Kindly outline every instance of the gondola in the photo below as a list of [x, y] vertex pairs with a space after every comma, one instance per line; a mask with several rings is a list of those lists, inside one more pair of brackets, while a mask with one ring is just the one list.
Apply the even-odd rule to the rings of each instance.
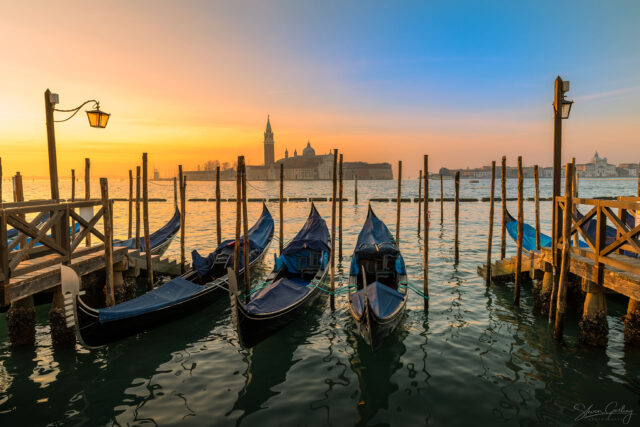
[[[180, 211], [176, 208], [173, 216], [165, 225], [153, 233], [149, 236], [151, 252], [154, 255], [163, 255], [168, 248], [172, 240], [180, 229], [180, 224], [181, 216]], [[136, 245], [136, 238], [135, 237], [125, 240], [118, 240], [114, 241], [114, 246], [122, 247], [123, 246], [132, 249], [137, 249], [144, 253], [145, 249], [145, 245], [144, 236], [139, 239], [138, 245]]]
[[406, 287], [401, 287], [401, 283], [407, 283], [406, 270], [402, 254], [387, 227], [375, 214], [369, 204], [367, 217], [357, 241], [350, 267], [349, 285], [357, 290], [349, 293], [349, 306], [350, 312], [357, 325], [361, 335], [374, 351], [385, 337], [391, 334], [401, 319], [405, 309], [408, 296]]
[[[212, 303], [220, 297], [228, 293], [227, 286], [226, 265], [233, 265], [233, 250], [234, 240], [227, 240], [205, 259], [194, 251], [193, 256], [194, 268], [145, 294], [133, 299], [111, 307], [98, 309], [90, 307], [83, 302], [79, 294], [79, 281], [73, 270], [62, 266], [62, 289], [66, 305], [73, 305], [73, 313], [67, 313], [67, 323], [70, 327], [75, 322], [77, 335], [80, 342], [87, 347], [97, 347], [154, 327], [191, 313]], [[249, 231], [250, 249], [250, 269], [263, 260], [273, 237], [274, 223], [271, 214], [264, 205], [263, 211], [259, 219]], [[240, 275], [244, 272], [243, 258], [240, 258]]]
[[231, 270], [229, 284], [233, 320], [238, 333], [240, 344], [246, 348], [252, 347], [267, 337], [291, 322], [306, 309], [319, 295], [321, 291], [319, 287], [325, 282], [329, 268], [329, 232], [326, 224], [312, 203], [310, 213], [305, 224], [276, 260], [274, 268], [261, 288], [252, 295], [249, 303], [244, 304], [239, 294], [237, 281]]

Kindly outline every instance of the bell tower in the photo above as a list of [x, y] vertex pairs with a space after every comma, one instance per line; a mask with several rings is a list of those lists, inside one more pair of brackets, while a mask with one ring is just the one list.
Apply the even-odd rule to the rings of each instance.
[[264, 165], [268, 167], [274, 163], [274, 135], [271, 127], [269, 114], [266, 127], [266, 131], [264, 133]]

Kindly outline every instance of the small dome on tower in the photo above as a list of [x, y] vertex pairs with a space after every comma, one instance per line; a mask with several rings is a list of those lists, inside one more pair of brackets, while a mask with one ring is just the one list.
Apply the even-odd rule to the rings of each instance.
[[309, 140], [307, 144], [307, 145], [303, 150], [303, 156], [314, 156], [316, 155], [315, 151], [311, 146]]

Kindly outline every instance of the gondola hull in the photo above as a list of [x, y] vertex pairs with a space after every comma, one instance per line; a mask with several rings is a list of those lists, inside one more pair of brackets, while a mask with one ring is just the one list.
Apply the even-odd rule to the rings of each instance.
[[[249, 313], [236, 295], [231, 294], [232, 309], [234, 312], [234, 322], [236, 326], [240, 343], [244, 348], [249, 348], [254, 346], [279, 330], [291, 323], [303, 313], [308, 311], [308, 309], [322, 294], [321, 290], [317, 288], [312, 288], [308, 295], [293, 306], [279, 312], [266, 315], [257, 315]], [[325, 268], [321, 278], [315, 285], [320, 286], [326, 282], [328, 268]]]
[[362, 316], [355, 312], [351, 305], [350, 310], [359, 332], [365, 341], [374, 350], [378, 349], [385, 338], [391, 335], [401, 321], [406, 307], [406, 297], [400, 307], [391, 315], [382, 319], [376, 316], [369, 305], [366, 311]]

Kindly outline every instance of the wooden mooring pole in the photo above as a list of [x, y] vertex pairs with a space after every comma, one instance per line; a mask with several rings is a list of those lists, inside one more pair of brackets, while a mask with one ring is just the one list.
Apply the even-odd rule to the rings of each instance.
[[181, 212], [180, 219], [180, 253], [181, 273], [185, 273], [185, 238], [186, 216], [186, 178], [183, 173], [182, 165], [179, 165], [179, 177], [180, 199], [180, 208]]
[[140, 166], [136, 166], [136, 207], [135, 205], [136, 211], [136, 232], [135, 236], [136, 240], [136, 244], [135, 249], [138, 250], [140, 249], [140, 226], [141, 212], [140, 208], [141, 186], [141, 170]]
[[421, 211], [422, 195], [421, 191], [422, 187], [422, 170], [419, 171], [418, 188], [418, 222], [417, 227], [418, 235], [420, 235], [421, 227], [422, 209]]
[[[74, 202], [75, 200], [75, 169], [71, 169], [71, 201]], [[72, 241], [75, 240], [75, 221], [72, 217], [71, 222], [71, 227]], [[0, 180], [0, 186], [1, 184], [1, 178]]]
[[216, 225], [217, 245], [219, 246], [221, 243], [221, 203], [220, 199], [221, 195], [220, 184], [220, 166], [216, 166], [216, 171]]
[[133, 174], [131, 168], [129, 171], [129, 188], [128, 211], [128, 239], [132, 239], [133, 225]]
[[488, 286], [491, 282], [491, 261], [492, 241], [493, 235], [494, 213], [495, 184], [495, 168], [496, 162], [492, 160], [491, 171], [491, 178], [490, 199], [489, 222], [489, 227], [487, 249], [487, 254], [485, 274], [485, 282]]
[[565, 187], [565, 206], [563, 219], [562, 240], [562, 252], [560, 276], [559, 280], [556, 312], [554, 334], [555, 340], [561, 340], [563, 335], [564, 315], [566, 308], [566, 301], [570, 260], [570, 246], [571, 224], [572, 196], [573, 168], [573, 163], [566, 164]]
[[111, 306], [115, 304], [114, 278], [113, 263], [113, 229], [111, 203], [109, 199], [108, 186], [108, 182], [107, 178], [100, 178], [101, 193], [103, 208], [103, 218], [105, 243], [105, 270], [106, 282], [105, 286], [106, 304], [107, 306]]
[[539, 202], [540, 198], [539, 193], [539, 172], [538, 165], [534, 165], [534, 180], [535, 194], [534, 198], [535, 202], [535, 218], [536, 240], [536, 250], [541, 250], [540, 229], [540, 209]]
[[336, 209], [337, 177], [337, 168], [338, 150], [334, 149], [332, 180], [332, 198], [331, 243], [330, 277], [330, 289], [331, 293], [330, 298], [330, 306], [332, 311], [335, 310], [335, 298], [334, 294], [335, 288], [335, 249]]
[[283, 212], [284, 186], [284, 165], [282, 162], [280, 165], [280, 181], [279, 204], [279, 212], [280, 216], [279, 223], [279, 254], [282, 254], [283, 248], [283, 239], [284, 241], [283, 232], [283, 217], [284, 219]]
[[250, 243], [248, 233], [248, 225], [247, 202], [246, 182], [247, 180], [246, 165], [243, 159], [242, 166], [242, 205], [243, 227], [244, 243], [243, 241], [244, 257], [244, 287], [246, 295], [246, 302], [250, 301], [250, 293], [251, 289], [250, 280], [250, 271], [249, 267], [250, 261]]
[[[85, 158], [85, 174], [84, 178], [85, 182], [85, 199], [88, 200], [90, 199], [90, 160], [89, 158]], [[86, 238], [86, 245], [87, 247], [91, 246], [91, 233], [87, 233]]]
[[440, 175], [440, 191], [441, 195], [440, 200], [441, 213], [440, 218], [440, 224], [443, 224], [443, 213], [444, 209], [443, 204], [443, 197], [444, 199], [443, 192], [443, 177], [441, 173]]
[[501, 234], [500, 259], [504, 259], [506, 255], [506, 222], [507, 216], [506, 200], [507, 196], [506, 185], [506, 156], [503, 155], [501, 165], [501, 191], [502, 213], [501, 230]]
[[236, 171], [236, 225], [234, 247], [234, 273], [237, 279], [238, 278], [240, 267], [240, 243], [242, 204], [241, 202], [242, 198], [242, 177], [241, 173], [242, 165], [244, 162], [244, 156], [238, 156]]
[[[177, 209], [178, 207], [178, 190], [177, 177], [174, 176], [173, 179], [173, 188], [174, 204], [174, 208]], [[178, 174], [182, 175], [181, 173]]]
[[[572, 177], [571, 175], [572, 183], [572, 197], [575, 198], [577, 197], [577, 176], [576, 169], [575, 164], [576, 166], [576, 161], [575, 157], [571, 157], [572, 169]], [[573, 239], [573, 243], [574, 247], [579, 248], [579, 234], [575, 232]], [[576, 213], [576, 207], [574, 206], [571, 212], [572, 215]]]
[[[429, 296], [429, 226], [430, 228], [429, 219], [428, 202], [429, 198], [428, 167], [428, 155], [423, 155], [424, 183], [424, 202], [422, 215], [423, 215], [424, 230], [423, 261], [423, 294], [427, 297]], [[425, 298], [424, 303], [425, 310], [428, 309], [428, 298]]]
[[143, 191], [143, 217], [144, 239], [144, 244], [146, 260], [147, 276], [148, 283], [147, 284], [147, 289], [150, 290], [153, 288], [154, 278], [153, 273], [152, 258], [150, 244], [149, 218], [148, 199], [148, 158], [147, 153], [143, 153], [142, 167], [143, 177], [142, 181]]
[[460, 176], [459, 171], [456, 171], [455, 176], [455, 180], [454, 184], [455, 188], [455, 196], [454, 203], [455, 201], [454, 212], [455, 221], [454, 228], [454, 259], [457, 264], [459, 257], [458, 237], [459, 235], [459, 178]]
[[[358, 205], [358, 180], [357, 175], [354, 175], [354, 204], [357, 205]], [[640, 183], [639, 184], [640, 186]]]
[[518, 214], [517, 237], [517, 251], [516, 258], [515, 281], [514, 304], [519, 307], [520, 297], [520, 290], [522, 279], [522, 254], [523, 232], [524, 213], [523, 212], [523, 180], [522, 157], [518, 155]]
[[400, 229], [401, 207], [402, 185], [402, 161], [398, 161], [398, 177], [397, 200], [397, 204], [396, 227], [396, 243], [399, 248], [400, 240]]
[[[640, 301], [629, 297], [627, 312], [625, 317], [624, 338], [625, 344], [636, 347], [640, 347]], [[638, 165], [638, 176], [637, 195], [640, 199], [640, 162]]]
[[339, 242], [338, 259], [340, 263], [342, 260], [343, 236], [342, 230], [343, 231], [342, 223], [343, 197], [343, 155], [344, 154], [340, 153], [339, 158], [339, 184], [338, 209], [339, 213], [338, 217], [339, 223], [338, 231], [339, 229], [339, 234], [338, 238]]
[[[2, 159], [0, 156], [0, 208], [2, 207], [3, 203], [3, 196], [2, 183], [3, 179], [2, 168]], [[640, 183], [639, 184], [640, 186]]]

